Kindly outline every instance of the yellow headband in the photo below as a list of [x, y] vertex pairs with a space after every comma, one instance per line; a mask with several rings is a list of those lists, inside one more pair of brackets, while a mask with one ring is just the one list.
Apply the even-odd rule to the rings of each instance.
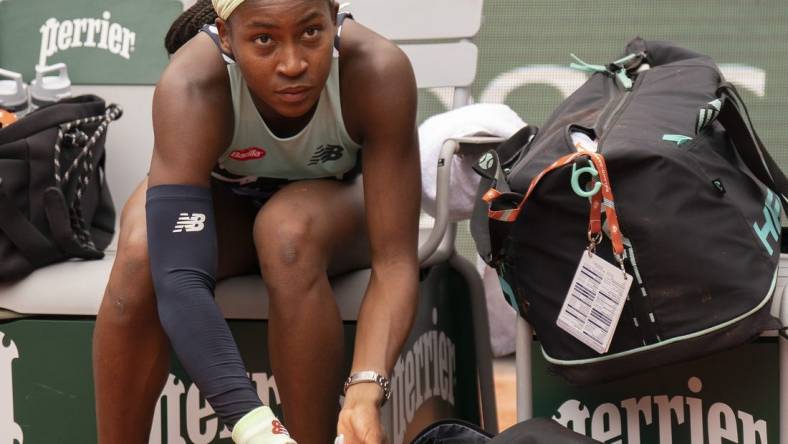
[[243, 0], [212, 0], [213, 6], [218, 16], [224, 20], [226, 20], [237, 7], [245, 1]]

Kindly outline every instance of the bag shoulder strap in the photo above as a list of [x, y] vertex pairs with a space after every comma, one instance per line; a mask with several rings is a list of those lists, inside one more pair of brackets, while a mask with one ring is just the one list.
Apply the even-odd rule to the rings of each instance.
[[717, 120], [723, 125], [731, 139], [737, 151], [745, 164], [759, 180], [779, 195], [784, 209], [788, 209], [788, 180], [780, 168], [770, 155], [755, 131], [748, 112], [738, 92], [733, 85], [724, 81], [718, 90], [718, 95], [724, 100]]

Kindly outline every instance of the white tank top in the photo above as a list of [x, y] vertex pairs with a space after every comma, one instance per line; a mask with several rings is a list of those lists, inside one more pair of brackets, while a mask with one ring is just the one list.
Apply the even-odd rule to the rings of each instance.
[[355, 167], [360, 146], [348, 134], [343, 121], [340, 99], [338, 57], [335, 53], [329, 75], [312, 118], [302, 130], [292, 137], [278, 138], [269, 128], [255, 106], [246, 83], [237, 65], [233, 63], [227, 65], [230, 82], [234, 116], [234, 129], [232, 141], [219, 159], [219, 167], [235, 175], [288, 179], [292, 180], [334, 177], [338, 178]]
[[[220, 157], [213, 174], [216, 178], [242, 184], [254, 182], [259, 178], [268, 178], [294, 180], [335, 177], [340, 179], [357, 165], [359, 145], [348, 134], [343, 121], [339, 81], [339, 52], [335, 49], [329, 74], [318, 101], [317, 107], [312, 117], [305, 127], [294, 136], [283, 138], [277, 137], [269, 128], [253, 103], [249, 90], [240, 70], [231, 57], [222, 52], [229, 76], [234, 117], [233, 140]], [[217, 28], [213, 25], [205, 25], [201, 30], [212, 38], [221, 52]], [[344, 19], [352, 17], [349, 13], [341, 12], [338, 16], [338, 32], [335, 38], [335, 48], [339, 48], [338, 41]]]

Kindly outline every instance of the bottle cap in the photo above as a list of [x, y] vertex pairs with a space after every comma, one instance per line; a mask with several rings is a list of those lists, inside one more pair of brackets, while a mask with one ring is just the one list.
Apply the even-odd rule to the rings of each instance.
[[[41, 105], [55, 102], [61, 99], [66, 98], [71, 96], [71, 84], [65, 63], [59, 63], [49, 66], [36, 66], [36, 78], [31, 82], [30, 89], [31, 99], [35, 105]], [[45, 75], [56, 71], [58, 75]]]
[[21, 73], [0, 69], [0, 107], [13, 112], [28, 108], [28, 92], [27, 85], [23, 82]]

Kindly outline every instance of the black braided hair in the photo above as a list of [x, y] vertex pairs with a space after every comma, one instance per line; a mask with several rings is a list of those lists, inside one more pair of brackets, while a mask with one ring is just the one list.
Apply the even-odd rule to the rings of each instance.
[[210, 0], [198, 0], [195, 4], [185, 11], [173, 22], [166, 35], [165, 40], [165, 47], [169, 55], [173, 54], [184, 44], [195, 35], [196, 35], [204, 24], [213, 24], [217, 16]]
[[[213, 24], [217, 16], [212, 4], [211, 0], [197, 0], [197, 2], [181, 14], [172, 24], [165, 37], [165, 48], [170, 55], [175, 53], [180, 47], [199, 32], [203, 25], [208, 24]], [[333, 0], [328, 0], [329, 5], [333, 4]]]

